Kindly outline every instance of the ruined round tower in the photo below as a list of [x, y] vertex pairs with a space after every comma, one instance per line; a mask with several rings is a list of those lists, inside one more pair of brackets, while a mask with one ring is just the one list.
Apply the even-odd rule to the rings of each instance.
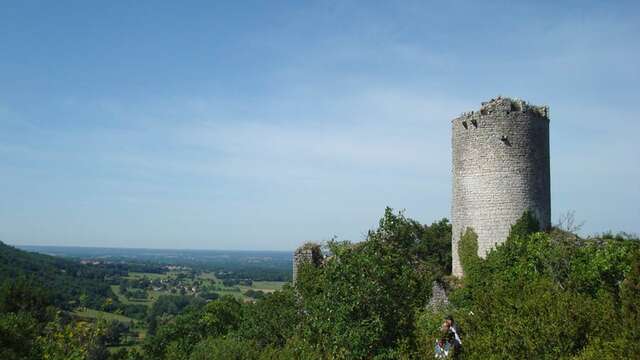
[[305, 264], [312, 264], [315, 266], [319, 266], [323, 259], [321, 249], [319, 244], [308, 242], [297, 248], [294, 252], [293, 261], [293, 281], [294, 285], [298, 276], [299, 269]]
[[452, 212], [452, 273], [456, 276], [463, 275], [458, 252], [458, 242], [466, 228], [472, 228], [478, 236], [478, 253], [483, 256], [496, 245], [505, 241], [512, 225], [528, 210], [536, 217], [544, 230], [550, 226], [550, 172], [548, 107], [530, 105], [521, 100], [499, 97], [483, 103], [480, 110], [463, 114], [452, 121], [453, 187]]

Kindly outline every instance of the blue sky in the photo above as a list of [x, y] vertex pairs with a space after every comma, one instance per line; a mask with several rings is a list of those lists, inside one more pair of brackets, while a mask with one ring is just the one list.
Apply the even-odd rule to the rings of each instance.
[[552, 220], [571, 209], [583, 224], [583, 235], [608, 230], [640, 233], [640, 157], [638, 109], [640, 98], [640, 6], [638, 2], [563, 1], [439, 2], [417, 1], [245, 1], [159, 2], [16, 1], [0, 3], [0, 240], [13, 244], [28, 244], [221, 249], [291, 249], [305, 240], [323, 241], [333, 236], [358, 241], [376, 224], [386, 206], [406, 210], [407, 215], [427, 224], [449, 215], [451, 194], [450, 119], [501, 93], [551, 107]]

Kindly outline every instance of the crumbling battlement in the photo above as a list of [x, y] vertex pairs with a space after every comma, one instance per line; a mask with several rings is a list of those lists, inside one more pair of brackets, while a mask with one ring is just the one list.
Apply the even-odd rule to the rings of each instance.
[[485, 116], [494, 115], [505, 115], [521, 113], [529, 113], [548, 120], [549, 118], [549, 106], [538, 106], [532, 105], [521, 99], [497, 96], [499, 97], [483, 102], [482, 101], [480, 110], [467, 112], [462, 113], [459, 117], [452, 120], [452, 122], [461, 122], [465, 121], [469, 124], [480, 119]]

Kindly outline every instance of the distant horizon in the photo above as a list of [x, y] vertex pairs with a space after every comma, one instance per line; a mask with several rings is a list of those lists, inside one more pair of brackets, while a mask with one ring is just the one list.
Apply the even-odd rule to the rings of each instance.
[[100, 246], [96, 246], [88, 245], [90, 246], [76, 245], [41, 245], [19, 244], [12, 244], [0, 240], [1, 241], [6, 244], [20, 249], [33, 248], [78, 248], [116, 250], [156, 250], [179, 251], [207, 251], [230, 252], [262, 252], [269, 253], [267, 252], [285, 253], [292, 252], [296, 249], [286, 250], [275, 250], [253, 249], [245, 249], [241, 250], [235, 249], [216, 249], [194, 248], [162, 248], [120, 247]]
[[[169, 247], [165, 248], [147, 247], [133, 247], [121, 246], [115, 247], [111, 246], [89, 245], [50, 245], [44, 244], [40, 245], [28, 244], [13, 244], [0, 239], [0, 242], [19, 248], [77, 248], [100, 249], [112, 249], [135, 250], [151, 250], [184, 251], [203, 251], [236, 252], [294, 252], [297, 248], [287, 249], [231, 249], [209, 248], [173, 248]], [[639, 233], [630, 233], [622, 231], [615, 232], [611, 231], [605, 231], [597, 233], [589, 234], [585, 236], [587, 238], [592, 237], [597, 238], [597, 237], [608, 233], [617, 234], [625, 234], [638, 237]], [[321, 245], [325, 244], [328, 240], [323, 241], [313, 241]], [[302, 241], [299, 245], [303, 245]]]

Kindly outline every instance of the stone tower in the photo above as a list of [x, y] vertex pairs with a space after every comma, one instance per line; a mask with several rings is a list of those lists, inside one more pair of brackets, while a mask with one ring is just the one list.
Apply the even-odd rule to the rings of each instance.
[[299, 268], [305, 263], [311, 263], [316, 266], [320, 265], [322, 261], [322, 253], [319, 245], [312, 243], [305, 243], [305, 244], [297, 248], [294, 253], [293, 260], [293, 283], [295, 284], [297, 277]]
[[458, 252], [458, 243], [463, 232], [468, 228], [472, 228], [478, 236], [478, 254], [484, 257], [488, 251], [496, 245], [505, 241], [512, 225], [528, 210], [535, 215], [543, 229], [550, 227], [550, 171], [548, 107], [530, 105], [521, 100], [498, 97], [482, 104], [480, 110], [463, 114], [452, 121], [453, 187], [452, 216], [452, 273], [456, 276], [463, 275]]

